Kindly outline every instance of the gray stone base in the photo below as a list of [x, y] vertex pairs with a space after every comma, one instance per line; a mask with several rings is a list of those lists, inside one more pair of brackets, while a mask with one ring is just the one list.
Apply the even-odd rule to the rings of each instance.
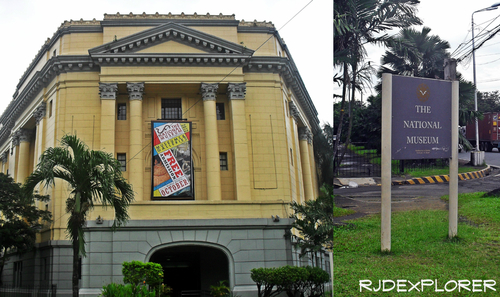
[[[278, 267], [286, 265], [304, 266], [313, 264], [308, 258], [299, 259], [298, 252], [292, 243], [290, 232], [292, 219], [282, 219], [278, 222], [268, 219], [219, 219], [215, 220], [134, 220], [114, 232], [111, 229], [112, 221], [105, 221], [101, 224], [91, 221], [87, 222], [86, 235], [86, 245], [87, 257], [82, 259], [82, 274], [80, 282], [80, 296], [97, 297], [101, 292], [102, 287], [110, 283], [123, 283], [122, 263], [134, 260], [147, 262], [154, 258], [159, 259], [170, 253], [194, 250], [199, 254], [200, 288], [207, 291], [211, 284], [217, 284], [224, 274], [231, 289], [241, 297], [257, 296], [257, 287], [250, 277], [251, 269], [262, 267]], [[3, 279], [6, 285], [14, 284], [14, 262], [23, 261], [23, 286], [38, 286], [42, 284], [57, 284], [57, 296], [71, 296], [72, 256], [71, 242], [67, 241], [50, 241], [37, 245], [36, 251], [19, 257], [12, 257], [5, 267]], [[318, 258], [322, 269], [329, 270], [329, 258], [323, 255]]]

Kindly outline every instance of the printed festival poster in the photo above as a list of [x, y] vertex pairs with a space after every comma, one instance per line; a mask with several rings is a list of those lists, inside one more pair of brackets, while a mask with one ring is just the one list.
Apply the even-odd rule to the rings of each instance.
[[153, 199], [159, 199], [194, 198], [191, 150], [191, 122], [176, 122], [152, 121], [153, 152], [152, 165], [152, 187]]

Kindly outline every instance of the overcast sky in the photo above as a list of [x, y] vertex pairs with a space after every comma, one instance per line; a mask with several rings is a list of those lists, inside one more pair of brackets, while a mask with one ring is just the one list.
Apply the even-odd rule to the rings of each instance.
[[[418, 7], [418, 16], [423, 20], [424, 26], [431, 28], [430, 35], [437, 35], [443, 40], [450, 42], [450, 53], [452, 53], [458, 48], [461, 43], [466, 43], [471, 41], [471, 17], [473, 12], [490, 6], [500, 1], [496, 0], [487, 1], [483, 0], [472, 1], [468, 0], [422, 0]], [[500, 36], [497, 36], [487, 41], [484, 46], [476, 50], [476, 73], [478, 90], [485, 92], [500, 90]], [[480, 40], [478, 35], [484, 30], [482, 29], [491, 30], [500, 24], [500, 9], [488, 11], [474, 13], [475, 32], [476, 41]], [[381, 47], [368, 47], [368, 58], [377, 69], [380, 67], [380, 57], [385, 52], [385, 48]], [[468, 81], [473, 81], [473, 74], [472, 59], [459, 62], [457, 69]], [[334, 94], [341, 94], [341, 90], [335, 85], [334, 90]]]
[[[234, 14], [237, 20], [254, 21], [271, 21], [279, 31], [280, 36], [285, 40], [311, 98], [318, 112], [320, 123], [333, 123], [332, 98], [333, 31], [332, 27], [333, 11], [333, 0], [327, 0], [209, 0], [186, 0], [182, 1], [160, 0], [96, 0], [74, 1], [50, 0], [46, 1], [34, 0], [0, 0], [0, 22], [3, 44], [0, 50], [2, 58], [0, 77], [3, 88], [0, 100], [0, 113], [4, 112], [11, 100], [19, 80], [46, 40], [54, 34], [64, 20], [87, 20], [102, 20], [105, 13], [112, 14], [119, 13], [152, 14], [157, 12], [161, 14], [179, 14], [183, 12], [187, 14]], [[287, 26], [282, 27], [291, 19]]]

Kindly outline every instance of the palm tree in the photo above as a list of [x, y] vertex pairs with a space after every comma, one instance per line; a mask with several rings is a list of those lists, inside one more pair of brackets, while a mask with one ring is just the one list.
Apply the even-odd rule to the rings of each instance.
[[[421, 31], [416, 30], [412, 28], [403, 28], [394, 39], [387, 42], [388, 49], [381, 59], [383, 65], [379, 71], [379, 76], [385, 72], [400, 75], [431, 78], [444, 78], [444, 69], [443, 65], [446, 58], [450, 56], [447, 50], [450, 48], [449, 43], [443, 40], [438, 36], [429, 34], [431, 29], [427, 27], [423, 27]], [[476, 117], [481, 118], [482, 114], [474, 111], [471, 107], [474, 96], [475, 87], [472, 83], [463, 79], [460, 73], [456, 73], [459, 81], [459, 121], [461, 126], [473, 121]], [[460, 144], [468, 151], [472, 149], [472, 146], [460, 132], [459, 137]]]
[[412, 28], [403, 28], [395, 38], [387, 43], [388, 49], [382, 57], [382, 64], [391, 66], [391, 68], [382, 66], [380, 71], [403, 75], [419, 77], [434, 78], [442, 78], [444, 73], [443, 64], [445, 59], [449, 57], [447, 50], [451, 47], [447, 41], [441, 40], [439, 36], [429, 34], [431, 29], [427, 27], [423, 27], [421, 31], [416, 30]]
[[80, 254], [85, 257], [85, 244], [83, 227], [86, 222], [86, 216], [96, 205], [109, 206], [114, 209], [115, 215], [113, 229], [125, 223], [129, 218], [127, 208], [134, 199], [134, 193], [130, 184], [123, 178], [120, 168], [120, 163], [110, 154], [100, 151], [89, 150], [87, 146], [74, 135], [66, 135], [62, 137], [60, 147], [47, 149], [42, 155], [36, 169], [27, 179], [23, 187], [24, 194], [32, 196], [36, 186], [43, 182], [46, 187], [55, 185], [55, 179], [66, 181], [71, 189], [70, 195], [66, 202], [66, 212], [70, 214], [67, 226], [67, 231], [73, 246], [73, 269], [72, 282], [73, 296], [77, 297], [79, 293], [78, 283], [79, 279], [78, 263]]
[[[340, 119], [340, 123], [337, 129], [337, 134], [336, 142], [334, 146], [334, 164], [340, 164], [341, 160], [335, 160], [338, 150], [345, 110], [346, 94], [347, 86], [351, 85], [353, 90], [358, 85], [357, 81], [360, 65], [362, 65], [367, 54], [365, 48], [365, 44], [382, 44], [387, 40], [387, 36], [384, 32], [394, 28], [401, 28], [413, 25], [421, 24], [421, 20], [416, 16], [416, 5], [420, 2], [416, 0], [335, 0], [334, 7], [334, 67], [339, 67], [342, 71], [342, 98]], [[352, 116], [351, 114], [347, 136], [346, 145], [348, 145], [352, 128]], [[354, 90], [351, 94], [351, 104], [356, 99]], [[350, 68], [350, 74], [348, 70]]]

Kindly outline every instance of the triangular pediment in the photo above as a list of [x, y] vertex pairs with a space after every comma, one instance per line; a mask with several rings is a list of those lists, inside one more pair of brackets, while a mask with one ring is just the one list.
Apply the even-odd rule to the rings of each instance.
[[[179, 44], [183, 46], [187, 53], [223, 54], [224, 55], [251, 55], [253, 51], [243, 46], [203, 32], [172, 22], [171, 22], [134, 34], [125, 37], [115, 41], [107, 43], [89, 50], [90, 56], [117, 55], [121, 55], [144, 53], [177, 53], [181, 48]], [[172, 45], [171, 49], [167, 48]]]
[[174, 40], [169, 40], [171, 41], [164, 42], [157, 45], [151, 46], [141, 50], [137, 51], [137, 53], [145, 53], [149, 54], [160, 53], [177, 53], [182, 54], [180, 53], [193, 54], [202, 54], [207, 53], [207, 51], [178, 42]]

